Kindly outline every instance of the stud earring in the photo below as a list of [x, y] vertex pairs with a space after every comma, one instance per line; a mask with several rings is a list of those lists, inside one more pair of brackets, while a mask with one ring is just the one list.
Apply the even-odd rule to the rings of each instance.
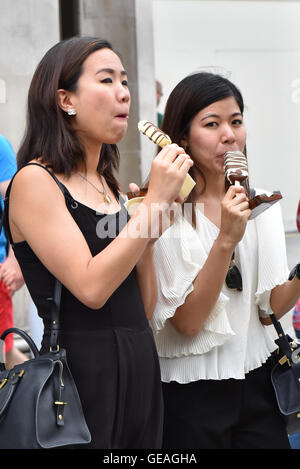
[[76, 110], [73, 108], [67, 110], [67, 114], [70, 116], [72, 116], [76, 115]]

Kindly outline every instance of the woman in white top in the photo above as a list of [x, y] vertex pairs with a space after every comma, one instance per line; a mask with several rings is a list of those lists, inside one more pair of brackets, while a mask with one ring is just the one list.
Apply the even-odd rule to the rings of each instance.
[[284, 231], [279, 203], [275, 204], [256, 218], [252, 220], [245, 187], [226, 186], [223, 165], [225, 152], [237, 150], [246, 153], [246, 130], [243, 123], [243, 99], [238, 89], [225, 78], [210, 73], [197, 73], [182, 80], [171, 93], [166, 106], [162, 128], [174, 142], [184, 147], [195, 163], [189, 172], [197, 182], [183, 210], [178, 212], [173, 224], [155, 244], [155, 260], [159, 286], [158, 302], [151, 321], [160, 360], [165, 403], [164, 448], [290, 448], [284, 422], [278, 410], [270, 380], [271, 355], [276, 347], [265, 326], [272, 323], [268, 315], [272, 311], [279, 317], [291, 309], [300, 294], [300, 282], [298, 278], [288, 281]]

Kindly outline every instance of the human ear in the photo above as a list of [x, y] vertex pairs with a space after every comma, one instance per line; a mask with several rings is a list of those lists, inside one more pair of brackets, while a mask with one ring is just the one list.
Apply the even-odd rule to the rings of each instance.
[[76, 114], [76, 112], [72, 103], [71, 97], [67, 91], [63, 89], [58, 89], [57, 92], [57, 98], [59, 107], [65, 112], [71, 115], [74, 115], [74, 110]]

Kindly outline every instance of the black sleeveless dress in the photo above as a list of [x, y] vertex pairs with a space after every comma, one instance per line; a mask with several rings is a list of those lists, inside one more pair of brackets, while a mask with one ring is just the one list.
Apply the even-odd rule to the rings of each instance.
[[[87, 423], [93, 440], [85, 448], [125, 449], [146, 448], [161, 448], [163, 409], [159, 363], [151, 329], [147, 320], [134, 268], [125, 280], [110, 297], [102, 308], [96, 310], [86, 307], [63, 286], [62, 290], [59, 341], [60, 346], [66, 349], [68, 363], [78, 389]], [[64, 193], [67, 208], [85, 237], [93, 256], [103, 250], [127, 223], [128, 215], [122, 202], [120, 212], [110, 215], [100, 214], [73, 199], [66, 187], [49, 171]], [[8, 234], [16, 257], [20, 265], [29, 292], [44, 323], [44, 333], [41, 352], [49, 352], [49, 333], [50, 311], [48, 298], [53, 296], [55, 279], [40, 261], [26, 242], [13, 243], [8, 228]], [[9, 226], [6, 211], [6, 226]]]

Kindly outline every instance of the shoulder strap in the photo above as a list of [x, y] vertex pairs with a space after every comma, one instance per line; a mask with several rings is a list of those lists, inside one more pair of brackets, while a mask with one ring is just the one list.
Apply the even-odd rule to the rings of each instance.
[[274, 313], [273, 313], [269, 315], [271, 319], [275, 329], [278, 335], [278, 339], [275, 340], [275, 342], [278, 346], [282, 354], [287, 356], [287, 358], [291, 359], [292, 351], [291, 346], [289, 342], [290, 337], [284, 333], [284, 331], [280, 322], [276, 317]]
[[[55, 279], [54, 294], [53, 298], [48, 298], [48, 301], [51, 301], [52, 305], [51, 306], [51, 312], [50, 335], [50, 351], [57, 352], [59, 347], [58, 344], [58, 335], [60, 326], [59, 321], [60, 309], [62, 286], [61, 282], [57, 279]], [[47, 167], [42, 165], [38, 163], [28, 163], [28, 165], [35, 165], [40, 166], [46, 170], [51, 176], [55, 181], [65, 196], [66, 192], [66, 188], [58, 179]]]
[[61, 296], [62, 286], [61, 282], [57, 279], [55, 279], [54, 294], [54, 298], [48, 298], [48, 301], [51, 301], [52, 305], [51, 306], [51, 312], [50, 335], [50, 350], [55, 352], [59, 350], [58, 341], [58, 337], [60, 326], [59, 322], [60, 310]]
[[[57, 279], [55, 279], [54, 294], [53, 298], [47, 298], [47, 300], [52, 302], [51, 309], [50, 337], [50, 350], [54, 352], [58, 350], [58, 342], [59, 320], [61, 297], [62, 286], [61, 282]], [[4, 211], [0, 214], [1, 218], [0, 227], [0, 234], [5, 222], [5, 217], [8, 217], [8, 209], [9, 197], [13, 180], [16, 175], [18, 170], [14, 175], [10, 182], [5, 195], [4, 202]], [[41, 167], [45, 169], [52, 177], [58, 185], [64, 195], [66, 192], [65, 187], [51, 171], [46, 167], [40, 164], [36, 163], [28, 163], [28, 165], [36, 165]], [[8, 228], [7, 233], [10, 242], [12, 242], [11, 234]]]

